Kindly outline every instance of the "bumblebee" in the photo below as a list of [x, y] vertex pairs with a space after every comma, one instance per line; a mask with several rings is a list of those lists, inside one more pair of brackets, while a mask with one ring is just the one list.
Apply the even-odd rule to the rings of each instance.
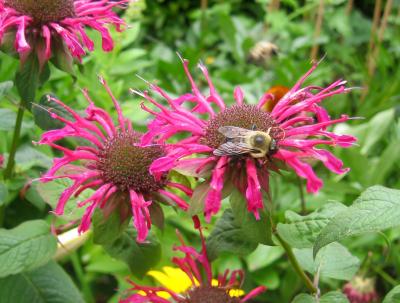
[[262, 158], [271, 155], [277, 151], [277, 142], [269, 135], [271, 128], [269, 128], [267, 132], [259, 131], [255, 130], [255, 126], [252, 130], [231, 126], [223, 126], [217, 130], [226, 137], [226, 142], [220, 145], [213, 153], [217, 156], [239, 156], [247, 154], [254, 158]]

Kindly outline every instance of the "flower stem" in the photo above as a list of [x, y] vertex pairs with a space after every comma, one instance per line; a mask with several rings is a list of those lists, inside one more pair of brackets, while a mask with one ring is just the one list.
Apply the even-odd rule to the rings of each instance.
[[317, 288], [315, 287], [313, 283], [303, 270], [301, 268], [296, 258], [290, 245], [283, 239], [281, 237], [276, 231], [275, 235], [277, 239], [281, 245], [284, 249], [287, 255], [289, 260], [293, 267], [295, 271], [309, 290], [313, 294], [318, 292]]
[[13, 173], [13, 171], [15, 163], [15, 157], [19, 141], [23, 119], [24, 111], [25, 110], [21, 102], [19, 108], [18, 106], [18, 111], [15, 124], [12, 142], [11, 148], [9, 154], [8, 160], [6, 168], [4, 172], [4, 179], [10, 179]]
[[301, 179], [297, 175], [298, 186], [299, 190], [299, 194], [301, 203], [301, 213], [302, 215], [306, 215], [307, 213], [305, 198], [303, 188], [303, 184]]
[[86, 278], [78, 255], [77, 252], [75, 252], [69, 256], [76, 275], [80, 283], [84, 297], [86, 302], [95, 302], [90, 286]]

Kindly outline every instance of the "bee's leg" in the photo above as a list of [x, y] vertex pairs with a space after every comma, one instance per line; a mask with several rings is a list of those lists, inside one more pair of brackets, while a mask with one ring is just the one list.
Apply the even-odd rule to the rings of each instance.
[[253, 124], [251, 129], [254, 131], [255, 131], [257, 127], [256, 124]]

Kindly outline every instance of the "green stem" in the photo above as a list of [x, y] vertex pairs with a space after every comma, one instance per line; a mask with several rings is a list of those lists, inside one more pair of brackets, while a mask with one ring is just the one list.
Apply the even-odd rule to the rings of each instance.
[[86, 302], [95, 302], [89, 283], [88, 283], [86, 278], [80, 261], [77, 252], [74, 252], [74, 253], [70, 255], [71, 261], [76, 275], [79, 281]]
[[307, 213], [305, 198], [304, 193], [302, 180], [297, 175], [298, 183], [299, 192], [301, 204], [301, 213], [302, 215], [306, 215]]
[[281, 245], [284, 249], [287, 255], [289, 260], [293, 267], [295, 271], [312, 294], [317, 293], [318, 290], [310, 279], [301, 268], [295, 256], [291, 247], [285, 240], [281, 238], [279, 234], [276, 231], [275, 235], [277, 239]]
[[378, 274], [386, 281], [392, 285], [395, 286], [399, 285], [399, 281], [397, 281], [388, 274], [381, 269], [377, 267], [373, 270]]
[[25, 110], [21, 102], [18, 108], [18, 111], [15, 124], [14, 131], [11, 148], [9, 154], [8, 160], [6, 168], [4, 172], [4, 179], [10, 179], [13, 173], [13, 171], [15, 163], [15, 157], [20, 137], [22, 123], [23, 119], [24, 111]]

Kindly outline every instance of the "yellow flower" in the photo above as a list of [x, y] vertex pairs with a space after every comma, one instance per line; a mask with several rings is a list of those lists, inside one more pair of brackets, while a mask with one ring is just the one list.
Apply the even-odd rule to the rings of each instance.
[[[166, 266], [162, 268], [162, 271], [158, 271], [154, 270], [148, 272], [148, 275], [152, 277], [159, 283], [164, 287], [174, 292], [179, 294], [183, 294], [193, 286], [192, 282], [185, 272], [179, 268]], [[228, 294], [232, 297], [241, 297], [246, 293], [240, 289], [231, 289]], [[160, 297], [168, 300], [171, 296], [168, 292], [160, 291], [156, 293]], [[212, 283], [212, 287], [218, 287], [218, 280], [214, 279], [213, 278]], [[195, 279], [195, 286], [199, 286], [201, 284]], [[145, 292], [139, 290], [138, 294], [145, 295]]]

